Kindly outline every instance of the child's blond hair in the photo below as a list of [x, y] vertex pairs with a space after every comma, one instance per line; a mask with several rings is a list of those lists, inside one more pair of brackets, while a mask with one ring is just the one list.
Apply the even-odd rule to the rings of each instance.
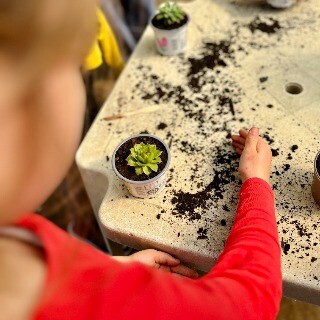
[[8, 56], [18, 68], [20, 74], [30, 83], [30, 79], [40, 74], [43, 69], [57, 59], [73, 59], [80, 62], [89, 50], [92, 44], [97, 27], [96, 11], [95, 10], [96, 2], [92, 0], [0, 0], [0, 54], [4, 54]]

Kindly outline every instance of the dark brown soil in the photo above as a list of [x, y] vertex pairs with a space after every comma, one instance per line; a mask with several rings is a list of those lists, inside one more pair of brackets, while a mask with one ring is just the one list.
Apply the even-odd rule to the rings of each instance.
[[189, 88], [196, 92], [200, 92], [201, 88], [205, 83], [203, 83], [203, 76], [204, 72], [217, 67], [226, 67], [227, 65], [226, 59], [232, 59], [234, 52], [231, 48], [231, 42], [227, 41], [221, 41], [216, 43], [212, 42], [205, 42], [201, 53], [200, 57], [191, 57], [188, 59], [190, 66], [189, 71], [187, 75]]
[[316, 169], [319, 176], [320, 176], [320, 156], [319, 154], [316, 160]]
[[253, 33], [258, 30], [264, 33], [270, 34], [274, 34], [275, 33], [279, 30], [281, 29], [281, 27], [278, 21], [270, 17], [268, 23], [261, 21], [259, 17], [256, 17], [248, 26], [248, 27], [251, 31]]
[[[115, 158], [115, 164], [117, 169], [121, 175], [128, 179], [135, 181], [143, 181], [148, 180], [156, 176], [162, 172], [166, 165], [168, 159], [168, 155], [166, 149], [162, 143], [158, 140], [151, 137], [147, 137], [143, 136], [145, 137], [140, 137], [129, 140], [120, 147], [117, 152]], [[162, 154], [160, 156], [162, 162], [158, 164], [158, 172], [152, 172], [148, 177], [144, 174], [140, 175], [136, 175], [134, 167], [128, 166], [126, 159], [130, 154], [130, 150], [136, 143], [140, 143], [143, 142], [146, 144], [155, 144], [158, 150], [162, 151]]]
[[158, 130], [163, 130], [169, 126], [165, 123], [162, 122], [160, 123], [159, 124], [157, 127]]
[[215, 150], [216, 156], [214, 160], [217, 165], [222, 168], [216, 170], [212, 180], [207, 186], [204, 186], [203, 190], [199, 191], [195, 193], [179, 191], [174, 191], [174, 195], [171, 201], [174, 207], [172, 212], [174, 216], [185, 218], [191, 221], [201, 219], [201, 215], [199, 212], [199, 208], [203, 209], [207, 209], [212, 205], [207, 201], [211, 199], [214, 201], [219, 199], [223, 199], [223, 195], [231, 181], [235, 181], [236, 178], [233, 172], [236, 172], [238, 164], [238, 156], [232, 151], [227, 153], [223, 150], [218, 148]]
[[169, 25], [165, 24], [165, 20], [163, 19], [157, 20], [155, 15], [151, 22], [155, 28], [166, 30], [171, 30], [176, 29], [184, 25], [188, 22], [188, 18], [186, 15], [183, 20], [178, 23], [176, 23]]

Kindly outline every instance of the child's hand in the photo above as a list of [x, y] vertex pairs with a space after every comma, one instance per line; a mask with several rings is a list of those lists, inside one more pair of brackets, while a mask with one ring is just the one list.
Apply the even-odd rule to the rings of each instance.
[[152, 267], [187, 277], [194, 278], [198, 278], [199, 274], [195, 271], [181, 264], [179, 260], [166, 253], [157, 250], [149, 249], [135, 253], [130, 256], [126, 257], [122, 257], [119, 259], [115, 257], [118, 261], [127, 262], [139, 262], [151, 267]]
[[239, 172], [243, 183], [248, 179], [254, 177], [260, 178], [264, 180], [269, 183], [271, 162], [272, 157], [271, 150], [267, 142], [259, 136], [259, 130], [253, 126], [249, 131], [242, 129], [239, 131], [239, 135], [232, 135], [232, 145], [236, 148], [236, 152], [241, 155], [239, 166]]

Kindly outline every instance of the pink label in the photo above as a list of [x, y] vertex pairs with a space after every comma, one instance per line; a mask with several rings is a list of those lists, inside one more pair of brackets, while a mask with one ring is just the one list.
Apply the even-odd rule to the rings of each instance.
[[164, 37], [160, 39], [159, 37], [157, 40], [158, 46], [162, 48], [163, 48], [167, 47], [168, 43], [167, 38]]

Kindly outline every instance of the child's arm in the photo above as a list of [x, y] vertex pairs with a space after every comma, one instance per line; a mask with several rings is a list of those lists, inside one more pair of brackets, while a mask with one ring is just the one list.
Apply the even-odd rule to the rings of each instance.
[[111, 307], [110, 313], [113, 319], [122, 319], [130, 316], [131, 319], [224, 319], [228, 320], [253, 319], [261, 320], [268, 319], [275, 319], [279, 309], [282, 286], [281, 282], [280, 251], [273, 205], [273, 194], [268, 184], [260, 179], [252, 178], [245, 182], [241, 189], [240, 200], [236, 221], [227, 241], [225, 249], [218, 260], [217, 264], [208, 275], [198, 280], [184, 279], [179, 279], [168, 274], [155, 272], [151, 269], [146, 269], [141, 266], [133, 265], [122, 271], [116, 285], [108, 288], [113, 300], [123, 299], [127, 302], [121, 307], [121, 316]]

